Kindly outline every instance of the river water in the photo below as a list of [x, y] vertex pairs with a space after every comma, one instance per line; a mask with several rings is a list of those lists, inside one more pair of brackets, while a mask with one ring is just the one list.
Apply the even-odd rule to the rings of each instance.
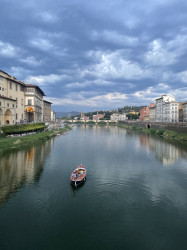
[[[186, 249], [187, 244], [187, 148], [183, 145], [171, 143], [159, 138], [135, 133], [122, 128], [108, 126], [104, 127], [96, 126], [76, 126], [66, 135], [58, 136], [46, 142], [18, 150], [13, 150], [0, 153], [0, 250], [7, 250], [37, 249], [90, 250], [95, 249], [118, 250], [129, 249], [133, 250]], [[73, 169], [81, 163], [87, 168], [87, 179], [83, 186], [76, 189], [71, 187], [69, 178]]]

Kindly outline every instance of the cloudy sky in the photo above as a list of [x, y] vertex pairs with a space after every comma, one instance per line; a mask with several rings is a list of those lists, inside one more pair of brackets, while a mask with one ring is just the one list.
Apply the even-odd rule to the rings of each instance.
[[187, 101], [187, 0], [96, 0], [92, 1], [80, 0], [1, 0], [0, 15], [0, 69], [14, 76], [19, 80], [39, 85], [46, 95], [45, 99], [52, 102], [54, 111], [79, 111], [108, 110], [129, 105], [148, 105], [163, 94], [171, 94], [178, 100]]

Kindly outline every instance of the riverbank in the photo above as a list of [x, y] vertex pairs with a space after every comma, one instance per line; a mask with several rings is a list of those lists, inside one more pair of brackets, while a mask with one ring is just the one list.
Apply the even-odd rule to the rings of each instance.
[[185, 132], [184, 134], [175, 132], [176, 131], [162, 129], [146, 128], [144, 128], [132, 125], [124, 125], [126, 124], [119, 123], [118, 126], [124, 128], [139, 131], [149, 134], [153, 135], [160, 136], [167, 139], [179, 141], [183, 142], [187, 142], [187, 135]]
[[63, 127], [65, 128], [60, 128], [49, 131], [41, 132], [34, 134], [24, 136], [12, 137], [0, 138], [0, 150], [11, 149], [12, 149], [28, 145], [38, 142], [40, 142], [45, 141], [57, 135], [58, 134], [64, 133], [70, 130], [72, 128], [68, 126]]

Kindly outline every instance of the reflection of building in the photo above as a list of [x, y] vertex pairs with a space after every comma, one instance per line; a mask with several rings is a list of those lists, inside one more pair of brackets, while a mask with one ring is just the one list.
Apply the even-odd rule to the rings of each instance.
[[5, 202], [9, 195], [15, 192], [22, 185], [27, 182], [33, 182], [39, 179], [43, 169], [43, 165], [47, 155], [50, 153], [53, 140], [49, 140], [45, 142], [45, 143], [22, 150], [11, 152], [8, 156], [7, 153], [1, 153], [0, 157], [1, 161], [0, 174], [0, 204]]
[[155, 152], [155, 155], [158, 160], [164, 165], [171, 165], [180, 157], [182, 153], [181, 149], [180, 149], [174, 145], [163, 140], [158, 138], [152, 137], [145, 135], [142, 134], [139, 136], [141, 145], [145, 147], [150, 149], [150, 150]]
[[171, 165], [179, 158], [180, 154], [180, 150], [175, 146], [164, 141], [160, 140], [156, 140], [155, 147], [155, 154], [157, 159], [163, 163], [163, 165]]

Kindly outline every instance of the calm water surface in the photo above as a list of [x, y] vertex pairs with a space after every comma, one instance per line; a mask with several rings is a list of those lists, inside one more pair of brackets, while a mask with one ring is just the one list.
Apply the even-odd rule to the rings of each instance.
[[[162, 139], [135, 133], [116, 127], [82, 126], [73, 128], [68, 135], [57, 137], [44, 143], [18, 150], [0, 153], [0, 250], [29, 249], [61, 249], [66, 250], [85, 249], [90, 250], [95, 249], [99, 250], [148, 249], [187, 249], [187, 148], [169, 143]], [[72, 170], [81, 163], [87, 168], [87, 180], [85, 184], [76, 190], [71, 187], [69, 178]]]

